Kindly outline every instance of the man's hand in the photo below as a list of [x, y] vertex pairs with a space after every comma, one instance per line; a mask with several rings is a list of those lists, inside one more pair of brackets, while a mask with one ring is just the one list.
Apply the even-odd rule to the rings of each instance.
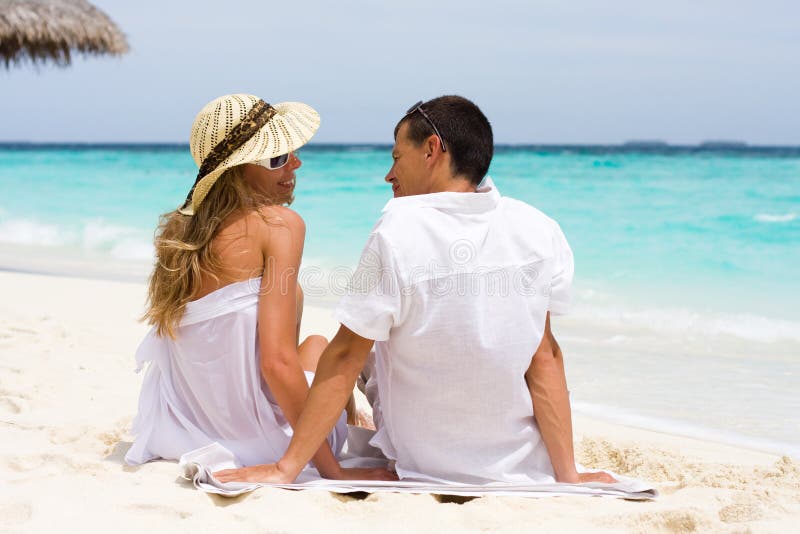
[[[225, 470], [213, 473], [213, 476], [221, 482], [261, 482], [279, 484], [288, 484], [294, 482], [294, 477], [282, 471], [278, 464], [264, 464], [255, 466]], [[341, 468], [329, 478], [341, 480], [379, 480], [394, 481], [398, 480], [397, 474], [382, 468]]]
[[280, 484], [286, 484], [291, 483], [295, 480], [291, 475], [281, 471], [278, 464], [262, 464], [259, 465], [235, 469], [229, 469], [220, 471], [213, 473], [214, 477], [221, 482], [225, 483], [230, 482], [262, 482]]

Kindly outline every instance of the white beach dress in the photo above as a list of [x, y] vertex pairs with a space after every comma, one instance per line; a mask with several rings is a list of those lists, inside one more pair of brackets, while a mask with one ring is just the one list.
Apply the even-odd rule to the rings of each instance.
[[[217, 442], [233, 453], [242, 465], [274, 463], [284, 454], [292, 435], [292, 429], [261, 376], [257, 328], [257, 312], [260, 277], [226, 286], [188, 304], [175, 340], [158, 336], [154, 329], [148, 333], [136, 352], [137, 372], [149, 363], [141, 389], [138, 414], [133, 424], [134, 442], [124, 458], [128, 464], [139, 464], [159, 458], [177, 460], [186, 452]], [[339, 454], [348, 434], [344, 412], [328, 439], [335, 456]], [[310, 383], [314, 373], [305, 372]]]

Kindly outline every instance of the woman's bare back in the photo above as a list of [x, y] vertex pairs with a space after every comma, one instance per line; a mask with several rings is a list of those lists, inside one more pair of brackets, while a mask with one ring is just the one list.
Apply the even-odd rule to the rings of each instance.
[[224, 221], [218, 233], [212, 241], [211, 249], [221, 265], [220, 269], [215, 273], [218, 279], [204, 273], [199, 291], [195, 297], [199, 299], [227, 285], [261, 276], [264, 269], [264, 261], [263, 244], [268, 238], [269, 228], [267, 224], [258, 213], [252, 212], [247, 214], [233, 214]]
[[[224, 221], [217, 235], [212, 241], [211, 248], [221, 265], [221, 269], [216, 273], [218, 280], [207, 274], [203, 274], [202, 283], [195, 299], [201, 298], [221, 288], [231, 284], [262, 276], [265, 266], [265, 243], [269, 243], [269, 233], [272, 225], [280, 223], [280, 215], [277, 211], [284, 208], [264, 207], [260, 212], [252, 212], [245, 214], [233, 214]], [[299, 343], [299, 332], [303, 309], [304, 297], [302, 289], [298, 283], [296, 296], [297, 308], [297, 334]], [[270, 253], [277, 254], [282, 252], [270, 250]]]

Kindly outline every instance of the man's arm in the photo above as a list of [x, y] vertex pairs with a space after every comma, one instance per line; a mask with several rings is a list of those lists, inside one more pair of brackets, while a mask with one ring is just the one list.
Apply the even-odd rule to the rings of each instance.
[[[214, 474], [217, 479], [223, 482], [238, 481], [285, 483], [293, 482], [318, 449], [336, 423], [352, 392], [358, 375], [362, 369], [374, 341], [359, 336], [342, 325], [334, 338], [322, 354], [313, 383], [299, 419], [294, 427], [294, 433], [287, 451], [277, 464], [263, 465], [223, 471]], [[326, 475], [330, 478], [345, 479], [396, 479], [396, 476], [383, 469], [341, 469], [336, 473]]]
[[596, 482], [616, 482], [608, 473], [578, 473], [575, 466], [571, 414], [562, 353], [550, 329], [550, 316], [549, 311], [546, 318], [544, 335], [525, 376], [532, 399], [534, 415], [547, 450], [554, 470], [556, 481], [567, 483]]

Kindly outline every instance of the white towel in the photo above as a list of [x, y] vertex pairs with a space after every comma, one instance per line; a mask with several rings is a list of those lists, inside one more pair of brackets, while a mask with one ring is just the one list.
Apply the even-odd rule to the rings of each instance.
[[[179, 465], [185, 478], [191, 480], [196, 488], [206, 492], [232, 497], [266, 486], [295, 490], [315, 489], [338, 493], [368, 492], [426, 493], [430, 494], [480, 497], [486, 495], [537, 497], [581, 495], [616, 497], [634, 500], [650, 500], [658, 497], [658, 491], [651, 485], [638, 480], [611, 473], [619, 482], [612, 484], [591, 483], [578, 485], [564, 484], [513, 485], [501, 483], [480, 485], [449, 484], [407, 479], [399, 481], [347, 481], [323, 479], [315, 469], [307, 468], [299, 476], [294, 484], [278, 484], [234, 482], [222, 483], [211, 474], [221, 470], [241, 467], [232, 453], [216, 442], [207, 446], [188, 452], [181, 457]], [[377, 467], [386, 465], [386, 461], [373, 452], [363, 448], [365, 436], [351, 428], [351, 437], [348, 441], [349, 451], [340, 462], [343, 467]], [[356, 449], [363, 455], [357, 456], [353, 453]]]

